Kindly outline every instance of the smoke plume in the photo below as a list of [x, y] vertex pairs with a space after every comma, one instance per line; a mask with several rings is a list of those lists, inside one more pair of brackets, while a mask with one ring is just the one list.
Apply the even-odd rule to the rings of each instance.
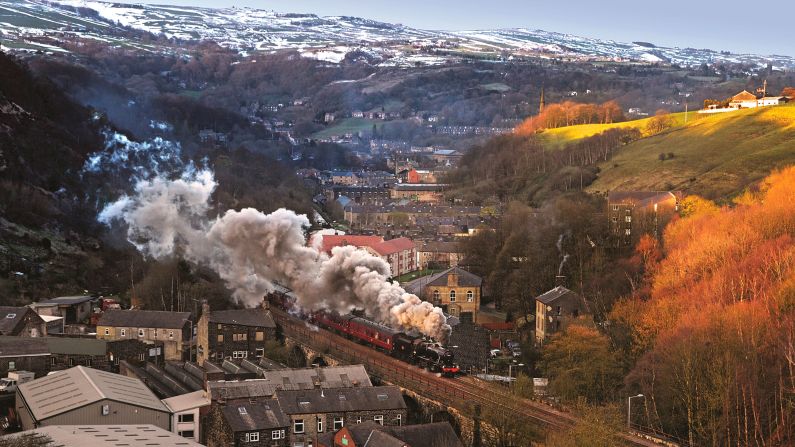
[[564, 234], [561, 233], [556, 243], [556, 246], [561, 256], [561, 260], [558, 271], [558, 276], [562, 276], [564, 265], [568, 260], [570, 255], [564, 252], [563, 247]]
[[127, 239], [146, 255], [161, 258], [177, 254], [190, 261], [208, 266], [215, 270], [233, 292], [233, 299], [249, 308], [260, 304], [264, 295], [273, 290], [275, 281], [290, 287], [298, 298], [298, 305], [307, 310], [327, 309], [345, 313], [362, 308], [369, 316], [390, 326], [417, 330], [438, 340], [445, 341], [450, 331], [441, 309], [406, 292], [397, 283], [389, 281], [390, 267], [384, 260], [351, 246], [334, 248], [330, 256], [307, 244], [304, 231], [311, 225], [307, 217], [283, 208], [267, 215], [253, 208], [229, 211], [215, 219], [207, 219], [211, 195], [217, 185], [210, 170], [190, 170], [174, 181], [159, 175], [149, 180], [139, 180], [135, 186], [133, 195], [124, 196], [104, 209], [98, 218], [106, 224], [119, 220], [127, 224]]

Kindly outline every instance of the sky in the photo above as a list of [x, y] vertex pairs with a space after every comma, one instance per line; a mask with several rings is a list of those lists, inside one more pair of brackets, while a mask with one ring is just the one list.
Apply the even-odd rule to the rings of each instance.
[[555, 1], [519, 0], [336, 0], [143, 0], [148, 3], [189, 5], [211, 7], [246, 6], [283, 12], [306, 12], [321, 15], [349, 15], [425, 29], [454, 30], [507, 28], [523, 27], [626, 42], [643, 41], [662, 46], [705, 48], [722, 51], [745, 52], [767, 55], [776, 54], [795, 56], [795, 27], [790, 23], [795, 14], [795, 0], [772, 0], [759, 4], [734, 0], [665, 0], [661, 1], [637, 0], [559, 0]]

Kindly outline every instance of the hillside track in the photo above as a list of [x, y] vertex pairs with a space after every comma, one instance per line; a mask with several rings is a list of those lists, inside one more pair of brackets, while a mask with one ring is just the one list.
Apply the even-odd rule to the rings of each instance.
[[[369, 374], [387, 382], [412, 391], [470, 416], [474, 415], [476, 406], [480, 406], [484, 419], [488, 420], [490, 414], [516, 415], [548, 429], [561, 430], [572, 426], [578, 421], [575, 416], [542, 403], [517, 397], [505, 389], [473, 377], [445, 378], [395, 358], [330, 331], [313, 326], [282, 311], [272, 307], [271, 312], [282, 328], [284, 335], [317, 351], [346, 364], [363, 364]], [[660, 444], [628, 434], [623, 435], [627, 445], [652, 447]]]

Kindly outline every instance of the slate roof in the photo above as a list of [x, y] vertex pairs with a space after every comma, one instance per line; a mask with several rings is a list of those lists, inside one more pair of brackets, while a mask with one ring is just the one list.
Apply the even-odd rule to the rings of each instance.
[[96, 297], [88, 296], [64, 296], [40, 301], [39, 303], [47, 304], [72, 305], [94, 300]]
[[561, 286], [558, 286], [538, 296], [536, 300], [548, 305], [553, 303], [560, 298], [570, 294], [578, 295], [565, 287]]
[[756, 100], [757, 96], [745, 90], [743, 90], [743, 91], [733, 96], [732, 99], [734, 101], [745, 101]]
[[16, 335], [17, 328], [23, 323], [26, 314], [30, 312], [33, 315], [40, 320], [39, 322], [43, 321], [31, 308], [25, 307], [0, 306], [0, 334], [5, 335]]
[[283, 369], [268, 371], [263, 369], [260, 373], [263, 378], [241, 381], [212, 381], [207, 383], [213, 399], [238, 399], [252, 397], [271, 397], [279, 390], [311, 390], [317, 387], [328, 389], [334, 388], [371, 387], [372, 383], [363, 365], [352, 365], [317, 368]]
[[250, 431], [281, 428], [290, 426], [290, 420], [281, 409], [278, 401], [272, 400], [267, 402], [245, 403], [234, 403], [223, 407], [222, 411], [224, 417], [234, 432]]
[[250, 309], [225, 310], [217, 311], [211, 311], [208, 319], [210, 323], [215, 323], [244, 326], [275, 328], [276, 325], [269, 311], [261, 308], [254, 308]]
[[[411, 447], [464, 447], [456, 435], [451, 425], [446, 422], [413, 425], [395, 426], [383, 426], [372, 421], [368, 421], [360, 424], [346, 426], [346, 428], [356, 446], [363, 447], [403, 447], [407, 445]], [[328, 433], [320, 438], [320, 446], [333, 446], [334, 433]]]
[[99, 326], [122, 327], [155, 328], [160, 328], [181, 329], [189, 320], [190, 316], [190, 312], [153, 311], [146, 310], [107, 310], [102, 315], [97, 324]]
[[15, 437], [31, 434], [50, 437], [53, 445], [60, 447], [76, 447], [97, 446], [120, 447], [148, 447], [152, 446], [169, 447], [202, 447], [198, 443], [153, 425], [51, 425], [11, 435]]
[[[462, 253], [458, 243], [453, 241], [426, 241], [419, 246], [418, 251], [420, 252], [443, 253]], [[452, 225], [450, 226], [456, 228], [456, 231], [459, 231], [460, 229]]]
[[44, 338], [51, 353], [56, 354], [84, 355], [97, 356], [104, 356], [107, 352], [107, 341], [97, 339], [81, 338], [59, 337], [47, 337]]
[[444, 271], [434, 275], [422, 282], [423, 286], [447, 286], [447, 277], [452, 273], [458, 274], [458, 287], [480, 287], [484, 280], [479, 276], [469, 272], [459, 267], [452, 267]]
[[322, 235], [322, 252], [330, 253], [333, 247], [350, 245], [358, 247], [372, 246], [383, 242], [383, 238], [379, 236], [349, 235]]
[[381, 386], [378, 387], [300, 390], [298, 391], [276, 391], [276, 397], [285, 413], [289, 415], [298, 414], [367, 411], [405, 409], [406, 405], [399, 388], [392, 386]]
[[664, 191], [610, 191], [608, 194], [608, 203], [613, 204], [629, 203], [638, 206], [644, 207], [654, 203], [658, 203], [672, 199], [676, 200], [676, 196], [672, 192]]
[[144, 383], [137, 379], [81, 366], [77, 366], [19, 385], [18, 393], [22, 395], [28, 407], [38, 421], [82, 407], [88, 404], [101, 401], [106, 399], [164, 412], [169, 412], [165, 406]]
[[16, 337], [14, 336], [0, 336], [0, 357], [7, 357], [38, 356], [49, 355], [49, 349], [46, 341], [42, 338]]

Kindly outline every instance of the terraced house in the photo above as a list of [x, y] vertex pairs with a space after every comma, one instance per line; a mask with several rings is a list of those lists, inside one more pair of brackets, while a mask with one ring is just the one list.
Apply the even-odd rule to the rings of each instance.
[[136, 339], [147, 342], [151, 342], [154, 347], [160, 341], [163, 345], [164, 355], [165, 360], [181, 361], [188, 358], [192, 337], [192, 325], [189, 312], [150, 311], [144, 310], [107, 310], [97, 323], [97, 338], [105, 340], [119, 340]]
[[264, 357], [266, 341], [275, 339], [276, 325], [269, 311], [262, 308], [215, 311], [211, 311], [208, 305], [204, 303], [202, 315], [198, 322], [197, 337], [197, 361], [201, 366], [206, 360], [221, 361], [228, 358], [235, 359], [252, 359]]

